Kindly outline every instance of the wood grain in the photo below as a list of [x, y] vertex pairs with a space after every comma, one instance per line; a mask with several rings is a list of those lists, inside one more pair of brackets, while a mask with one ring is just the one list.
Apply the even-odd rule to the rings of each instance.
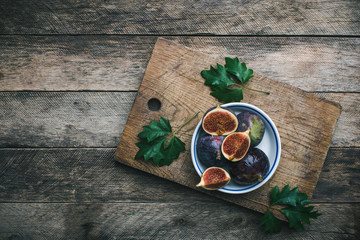
[[[332, 94], [324, 93], [316, 93], [320, 96], [340, 103], [342, 107], [342, 113], [339, 118], [337, 124], [336, 129], [334, 133], [332, 143], [337, 143], [334, 145], [341, 146], [350, 146], [354, 143], [360, 143], [360, 99], [357, 99], [356, 94], [342, 94], [336, 93]], [[349, 137], [350, 132], [354, 133], [354, 138]], [[350, 120], [355, 118], [355, 121]]]
[[3, 147], [108, 147], [115, 147], [117, 144], [121, 135], [136, 94], [135, 92], [119, 93], [97, 92], [2, 92], [0, 95], [0, 122], [1, 120], [0, 128], [2, 133], [0, 137], [0, 145]]
[[[11, 36], [0, 36], [0, 90], [4, 91], [29, 90], [35, 91], [84, 90], [128, 91], [137, 91], [149, 60], [157, 37], [148, 36]], [[183, 36], [168, 38], [174, 41], [202, 52], [219, 56], [237, 56], [257, 73], [308, 91], [347, 92], [360, 92], [360, 54], [360, 38], [296, 37], [195, 37]]]
[[[340, 105], [294, 87], [267, 78], [263, 76], [255, 75], [249, 86], [255, 89], [265, 89], [272, 93], [268, 95], [249, 92], [244, 101], [259, 107], [267, 113], [278, 128], [281, 139], [282, 150], [280, 164], [274, 177], [267, 183], [257, 190], [247, 194], [235, 195], [212, 191], [201, 190], [195, 187], [199, 181], [199, 177], [195, 171], [191, 161], [190, 152], [190, 144], [186, 145], [186, 151], [175, 161], [169, 166], [160, 168], [155, 166], [150, 162], [133, 160], [138, 149], [129, 147], [138, 142], [137, 134], [142, 131], [142, 126], [146, 124], [151, 120], [158, 120], [162, 115], [171, 120], [173, 128], [177, 127], [199, 109], [203, 115], [206, 110], [218, 103], [209, 93], [209, 89], [203, 87], [203, 79], [197, 74], [207, 67], [203, 62], [215, 64], [218, 59], [208, 55], [196, 52], [170, 41], [163, 39], [159, 39], [156, 44], [134, 104], [131, 111], [115, 156], [119, 162], [204, 192], [223, 199], [261, 212], [265, 212], [269, 203], [269, 190], [276, 185], [283, 187], [285, 182], [293, 186], [299, 186], [300, 190], [311, 196], [317, 181], [330, 143], [337, 119], [340, 113]], [[185, 143], [191, 143], [192, 132], [201, 117], [197, 117], [197, 121], [192, 122], [180, 131]], [[150, 98], [158, 98], [162, 103], [162, 107], [159, 111], [151, 112], [146, 105]]]
[[[116, 147], [119, 142], [133, 103], [136, 96], [136, 92], [0, 92], [0, 132], [0, 147], [111, 147]], [[332, 147], [360, 147], [360, 93], [316, 93], [322, 96], [340, 103], [342, 108], [332, 140]]]
[[[59, 0], [47, 1], [1, 0], [0, 5], [0, 239], [247, 239], [360, 239], [359, 170], [360, 124], [360, 25], [359, 0], [279, 1], [242, 1], [117, 1], [111, 0], [71, 1]], [[281, 234], [265, 235], [258, 225], [261, 214], [124, 165], [114, 161], [113, 156], [158, 36], [165, 36], [174, 41], [213, 56], [237, 56], [257, 73], [319, 95], [341, 104], [342, 111], [337, 123], [330, 148], [312, 198], [322, 216], [305, 227], [307, 231], [295, 232], [286, 229]]]
[[36, 2], [3, 0], [0, 4], [0, 34], [134, 34], [162, 35], [177, 34], [241, 35], [360, 35], [359, 16], [360, 4], [355, 0], [325, 1], [307, 1], [295, 0], [290, 3], [285, 0], [257, 1], [218, 1], [214, 0], [208, 1], [149, 1], [145, 3], [139, 0], [118, 2], [114, 0], [104, 1], [100, 0], [88, 1], [70, 1], [56, 0], [48, 2], [40, 1]]
[[324, 204], [315, 206], [323, 215], [316, 220], [312, 220], [310, 225], [305, 225], [306, 231], [290, 231], [284, 224], [282, 234], [265, 234], [259, 225], [261, 214], [226, 202], [213, 203], [203, 202], [191, 202], [185, 200], [181, 203], [98, 203], [66, 204], [56, 203], [52, 204], [34, 203], [0, 203], [0, 238], [5, 239], [111, 239], [115, 237], [119, 239], [188, 239], [190, 235], [192, 239], [280, 239], [333, 239], [356, 239], [360, 238], [359, 229], [360, 204]]
[[[0, 202], [61, 202], [68, 203], [91, 202], [187, 202], [193, 201], [218, 203], [223, 201], [191, 189], [119, 163], [113, 160], [115, 148], [94, 148], [27, 149], [22, 148], [18, 149], [0, 149]], [[360, 162], [358, 158], [360, 154], [360, 148], [330, 148], [313, 195], [312, 200], [317, 203], [360, 202], [360, 192], [355, 190], [360, 188]]]

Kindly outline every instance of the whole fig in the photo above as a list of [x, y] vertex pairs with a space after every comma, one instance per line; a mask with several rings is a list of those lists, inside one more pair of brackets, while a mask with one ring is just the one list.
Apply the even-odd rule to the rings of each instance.
[[199, 137], [197, 141], [197, 155], [199, 159], [199, 161], [207, 167], [211, 167], [215, 166], [222, 167], [227, 166], [228, 162], [222, 155], [221, 150], [221, 146], [222, 142], [225, 137], [223, 136], [218, 136], [204, 135]]
[[265, 130], [265, 126], [263, 120], [257, 115], [253, 113], [249, 112], [242, 112], [237, 115], [237, 116], [239, 123], [237, 131], [243, 132], [249, 129], [250, 131], [251, 147], [257, 146], [261, 141], [264, 135]]
[[240, 185], [249, 185], [253, 184], [257, 182], [261, 182], [269, 171], [269, 164], [270, 166], [269, 160], [265, 153], [261, 150], [257, 148], [254, 148], [249, 150], [246, 156], [240, 161], [231, 164], [229, 170], [231, 176], [234, 182]]

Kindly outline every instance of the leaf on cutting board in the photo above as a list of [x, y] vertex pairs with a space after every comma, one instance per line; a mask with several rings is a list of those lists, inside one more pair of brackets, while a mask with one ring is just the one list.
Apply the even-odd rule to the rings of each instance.
[[135, 158], [138, 159], [142, 157], [144, 158], [144, 159], [146, 163], [149, 159], [153, 159], [153, 162], [158, 165], [163, 158], [164, 160], [164, 156], [163, 149], [165, 144], [167, 140], [166, 137], [159, 137], [159, 138], [150, 142], [149, 142], [145, 139], [144, 139], [137, 143], [135, 145], [139, 147], [139, 151], [136, 153]]
[[234, 59], [227, 57], [225, 59], [226, 64], [225, 65], [226, 71], [232, 74], [237, 77], [237, 79], [243, 83], [243, 84], [247, 82], [249, 79], [253, 77], [253, 70], [251, 69], [247, 69], [246, 65], [244, 62], [240, 62], [238, 58], [236, 56]]
[[143, 131], [137, 135], [140, 139], [140, 142], [136, 143], [136, 145], [139, 149], [135, 156], [135, 159], [139, 159], [143, 158], [145, 162], [146, 162], [152, 159], [155, 165], [159, 166], [170, 165], [173, 161], [173, 160], [178, 158], [181, 152], [185, 151], [185, 143], [175, 136], [172, 130], [169, 120], [161, 117], [159, 122], [151, 121], [149, 125], [143, 126]]
[[150, 122], [150, 125], [144, 126], [143, 127], [143, 131], [140, 133], [138, 135], [139, 138], [146, 138], [148, 142], [149, 142], [157, 138], [158, 137], [167, 135], [172, 132], [172, 129], [168, 119], [166, 119], [161, 117], [159, 122], [153, 121]]
[[210, 65], [210, 70], [203, 70], [201, 73], [202, 77], [206, 79], [205, 84], [205, 85], [212, 86], [225, 87], [230, 86], [234, 84], [234, 81], [231, 76], [222, 65], [218, 64], [217, 65], [217, 69], [216, 69], [211, 66]]
[[310, 201], [305, 193], [302, 193], [298, 192], [298, 187], [295, 188], [291, 190], [290, 189], [289, 185], [287, 185], [283, 187], [282, 191], [279, 191], [279, 187], [277, 186], [271, 190], [271, 204], [274, 205], [283, 205], [288, 204], [292, 206], [296, 206], [298, 204], [305, 204], [310, 203]]
[[212, 91], [210, 94], [216, 98], [221, 102], [229, 103], [230, 102], [240, 102], [243, 98], [243, 92], [241, 88], [240, 89], [232, 88], [215, 87], [211, 87]]

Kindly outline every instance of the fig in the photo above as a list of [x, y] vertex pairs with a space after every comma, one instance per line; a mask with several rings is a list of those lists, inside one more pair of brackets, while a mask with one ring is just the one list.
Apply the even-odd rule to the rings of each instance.
[[222, 153], [226, 159], [231, 160], [229, 161], [235, 162], [240, 160], [245, 156], [249, 149], [250, 145], [249, 129], [245, 132], [235, 132], [229, 135], [223, 140], [221, 148]]
[[221, 146], [222, 142], [225, 137], [223, 136], [219, 136], [203, 135], [205, 136], [200, 136], [198, 140], [197, 141], [197, 154], [199, 161], [207, 167], [217, 166], [219, 167], [226, 166], [228, 163], [227, 159], [225, 159], [222, 155], [221, 150]]
[[208, 110], [205, 114], [202, 121], [202, 127], [205, 132], [211, 135], [228, 135], [233, 132], [235, 132], [238, 127], [238, 120], [235, 113], [228, 109], [218, 106]]
[[249, 129], [250, 129], [250, 133], [251, 147], [254, 147], [258, 145], [261, 141], [264, 135], [265, 130], [265, 126], [263, 120], [257, 115], [253, 113], [249, 112], [241, 112], [241, 113], [237, 115], [238, 121], [239, 123], [237, 131], [243, 132]]
[[241, 161], [237, 162], [231, 164], [229, 168], [230, 175], [235, 183], [242, 185], [248, 185], [253, 184], [257, 182], [261, 182], [269, 170], [269, 164], [270, 166], [269, 160], [265, 153], [261, 150], [257, 148], [254, 148], [249, 150], [247, 154]]
[[203, 187], [204, 189], [211, 190], [217, 190], [224, 187], [225, 186], [230, 182], [231, 178], [228, 172], [222, 168], [218, 167], [210, 167], [205, 170], [201, 177], [201, 179], [200, 183], [195, 186], [199, 187]]

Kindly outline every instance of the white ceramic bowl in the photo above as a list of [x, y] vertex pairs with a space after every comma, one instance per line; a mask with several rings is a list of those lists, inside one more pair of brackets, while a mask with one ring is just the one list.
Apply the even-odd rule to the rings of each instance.
[[[263, 121], [265, 125], [265, 131], [264, 136], [260, 144], [255, 147], [262, 150], [266, 154], [269, 159], [270, 164], [268, 172], [264, 178], [263, 181], [246, 186], [241, 186], [232, 181], [226, 186], [218, 190], [219, 191], [231, 194], [241, 194], [245, 193], [250, 192], [262, 186], [272, 177], [276, 170], [278, 166], [280, 160], [281, 150], [281, 146], [280, 137], [277, 129], [275, 125], [268, 115], [258, 108], [250, 104], [244, 103], [229, 103], [220, 106], [224, 107], [229, 108], [237, 114], [243, 111], [248, 111], [257, 114]], [[200, 177], [201, 177], [206, 168], [200, 161], [198, 161], [196, 145], [197, 141], [200, 131], [203, 131], [201, 125], [202, 121], [200, 121], [197, 126], [192, 137], [191, 147], [191, 151], [192, 161], [196, 171]]]

